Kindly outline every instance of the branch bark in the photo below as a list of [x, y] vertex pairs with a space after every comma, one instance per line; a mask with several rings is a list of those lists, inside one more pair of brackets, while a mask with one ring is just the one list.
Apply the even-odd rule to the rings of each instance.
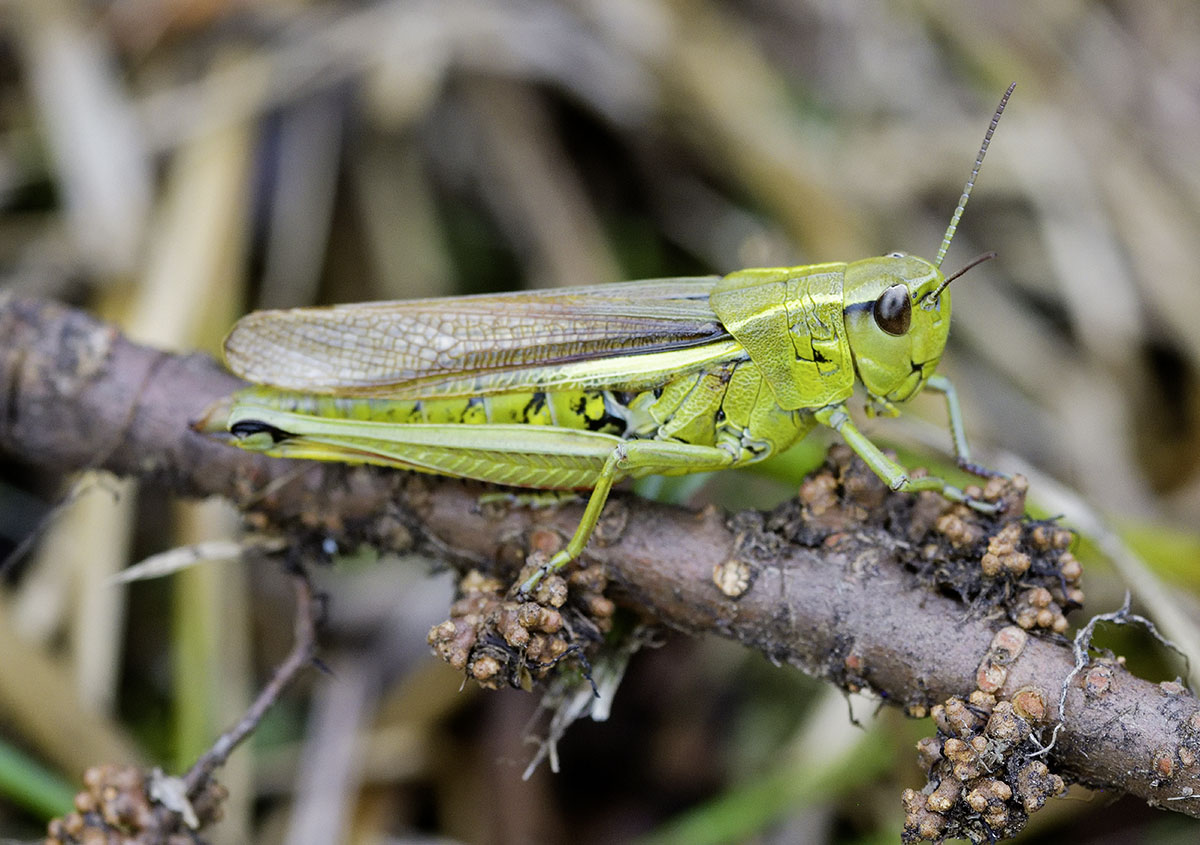
[[[146, 480], [186, 496], [221, 495], [279, 525], [318, 532], [352, 544], [367, 541], [383, 548], [428, 551], [465, 567], [502, 559], [505, 544], [537, 527], [571, 534], [580, 512], [574, 505], [551, 510], [480, 508], [478, 484], [377, 470], [267, 459], [208, 440], [188, 428], [211, 403], [242, 385], [205, 355], [174, 355], [133, 344], [112, 327], [54, 303], [0, 300], [0, 450], [34, 466], [63, 472], [96, 467]], [[712, 509], [699, 512], [618, 496], [587, 556], [606, 565], [618, 601], [681, 631], [723, 635], [843, 687], [868, 686], [889, 702], [920, 711], [953, 695], [966, 697], [979, 683], [1003, 621], [970, 612], [961, 602], [927, 588], [900, 560], [912, 537], [872, 522], [806, 545], [781, 536], [777, 523], [753, 512], [729, 516]], [[1100, 684], [1094, 672], [1079, 673], [1070, 681], [1062, 728], [1049, 758], [1058, 772], [1092, 787], [1129, 792], [1162, 807], [1200, 818], [1200, 709], [1194, 696], [1175, 685], [1149, 683], [1110, 663]], [[1000, 697], [1031, 687], [1053, 706], [1075, 663], [1069, 642], [1032, 636], [998, 678]], [[748, 584], [740, 595], [727, 595], [714, 584], [715, 569], [738, 565]]]

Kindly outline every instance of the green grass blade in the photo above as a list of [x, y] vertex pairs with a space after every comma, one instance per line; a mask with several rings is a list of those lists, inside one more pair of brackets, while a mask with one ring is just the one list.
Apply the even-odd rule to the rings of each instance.
[[0, 741], [0, 794], [14, 804], [47, 819], [64, 814], [72, 809], [76, 790], [63, 779], [9, 744]]

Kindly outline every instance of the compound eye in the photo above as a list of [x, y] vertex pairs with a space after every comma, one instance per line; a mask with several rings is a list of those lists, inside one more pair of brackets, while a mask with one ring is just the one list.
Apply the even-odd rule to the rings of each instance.
[[909, 293], [907, 286], [903, 284], [896, 284], [886, 289], [875, 302], [873, 308], [873, 314], [876, 324], [885, 332], [894, 336], [904, 335], [909, 330], [911, 319], [911, 305]]

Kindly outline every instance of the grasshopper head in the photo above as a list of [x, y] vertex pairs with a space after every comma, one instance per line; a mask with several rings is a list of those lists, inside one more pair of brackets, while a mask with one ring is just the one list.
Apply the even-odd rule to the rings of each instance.
[[856, 373], [871, 397], [888, 402], [903, 402], [918, 393], [936, 369], [948, 337], [951, 303], [948, 289], [937, 290], [944, 282], [943, 273], [931, 262], [901, 253], [892, 253], [886, 256], [854, 262], [846, 266], [843, 293], [845, 322]]
[[886, 403], [905, 401], [919, 392], [936, 368], [947, 341], [951, 306], [947, 284], [978, 264], [996, 256], [994, 252], [982, 255], [946, 278], [940, 269], [968, 200], [994, 132], [1016, 83], [1012, 83], [1004, 94], [986, 133], [972, 170], [933, 262], [899, 252], [846, 265], [843, 288], [845, 323], [856, 374], [873, 399]]

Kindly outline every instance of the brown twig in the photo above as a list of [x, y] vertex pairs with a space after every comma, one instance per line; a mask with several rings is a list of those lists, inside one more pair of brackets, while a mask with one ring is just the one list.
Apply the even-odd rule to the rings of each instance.
[[307, 573], [298, 569], [290, 574], [296, 599], [296, 612], [294, 622], [294, 644], [288, 655], [275, 669], [270, 680], [262, 689], [236, 725], [221, 734], [207, 751], [198, 758], [183, 778], [188, 795], [193, 795], [206, 787], [215, 771], [223, 765], [237, 746], [252, 734], [262, 719], [299, 672], [312, 664], [317, 645], [317, 602]]
[[[547, 511], [479, 508], [477, 485], [334, 465], [305, 466], [257, 457], [211, 442], [187, 429], [208, 404], [239, 385], [206, 357], [170, 356], [129, 343], [116, 331], [83, 314], [44, 302], [0, 302], [0, 448], [31, 463], [68, 471], [98, 464], [116, 473], [137, 475], [188, 495], [222, 495], [251, 508], [273, 525], [386, 548], [432, 552], [454, 563], [481, 565], [505, 559], [514, 540], [539, 527], [570, 534], [580, 514], [574, 506]], [[868, 686], [886, 700], [919, 711], [954, 695], [967, 696], [995, 665], [988, 663], [1000, 621], [969, 612], [962, 602], [931, 590], [900, 562], [912, 539], [895, 527], [868, 522], [831, 540], [805, 544], [753, 511], [731, 517], [639, 501], [636, 509], [620, 506], [629, 499], [616, 497], [587, 556], [605, 567], [622, 603], [679, 630], [720, 633], [841, 686]], [[1175, 684], [1149, 684], [1114, 663], [1077, 677], [1067, 688], [1064, 723], [1051, 754], [1057, 770], [1092, 786], [1129, 792], [1165, 808], [1200, 817], [1200, 714], [1195, 697]], [[989, 679], [1001, 697], [1032, 689], [1046, 701], [1055, 701], [1075, 663], [1069, 644], [1032, 636], [1018, 657]], [[746, 564], [747, 588], [730, 596], [714, 586], [714, 571], [732, 562]]]

